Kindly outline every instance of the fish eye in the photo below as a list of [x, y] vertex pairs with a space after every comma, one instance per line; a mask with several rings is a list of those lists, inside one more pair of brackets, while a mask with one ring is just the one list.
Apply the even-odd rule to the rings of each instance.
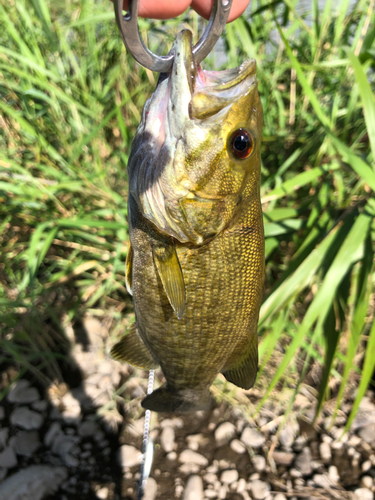
[[235, 157], [239, 159], [244, 159], [250, 156], [253, 151], [255, 146], [255, 142], [253, 136], [248, 132], [244, 129], [241, 128], [233, 132], [229, 140], [230, 150]]

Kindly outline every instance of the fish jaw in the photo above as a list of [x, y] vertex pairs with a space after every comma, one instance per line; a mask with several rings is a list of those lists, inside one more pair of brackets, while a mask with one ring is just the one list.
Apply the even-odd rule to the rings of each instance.
[[[159, 83], [153, 95], [146, 103], [139, 128], [133, 142], [128, 167], [130, 191], [143, 215], [155, 225], [159, 231], [173, 237], [181, 243], [203, 244], [210, 240], [234, 222], [243, 206], [249, 201], [247, 185], [252, 182], [254, 192], [259, 191], [260, 171], [259, 151], [262, 116], [255, 77], [255, 61], [248, 61], [238, 68], [219, 72], [207, 72], [195, 66], [192, 54], [190, 31], [184, 30], [177, 37], [174, 48], [174, 64], [170, 75]], [[233, 156], [228, 145], [232, 134], [241, 127], [248, 130], [255, 143], [254, 150], [248, 158], [239, 160]]]

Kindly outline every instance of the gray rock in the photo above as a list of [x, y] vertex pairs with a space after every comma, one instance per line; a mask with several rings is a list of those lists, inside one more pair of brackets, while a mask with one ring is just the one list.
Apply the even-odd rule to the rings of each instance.
[[371, 444], [375, 443], [375, 423], [364, 426], [362, 427], [361, 427], [358, 432], [358, 436], [364, 441], [367, 443]]
[[167, 453], [171, 452], [174, 448], [175, 442], [175, 432], [173, 427], [169, 425], [170, 426], [165, 426], [162, 430], [161, 434], [160, 439], [161, 446], [166, 453]]
[[311, 451], [309, 447], [305, 447], [297, 456], [294, 464], [297, 469], [301, 471], [302, 475], [306, 476], [311, 474], [313, 470], [312, 466], [312, 462]]
[[44, 400], [40, 400], [35, 402], [31, 405], [33, 409], [39, 412], [43, 412], [47, 410], [48, 406], [48, 401]]
[[8, 469], [16, 466], [18, 462], [17, 463], [17, 458], [14, 451], [12, 447], [8, 446], [0, 453], [0, 467], [2, 467]]
[[53, 422], [50, 426], [44, 437], [44, 442], [45, 446], [50, 447], [52, 444], [57, 435], [61, 434], [62, 433], [61, 424], [57, 422]]
[[41, 500], [47, 496], [57, 491], [61, 484], [67, 478], [67, 472], [65, 468], [61, 467], [55, 467], [44, 465], [36, 465], [23, 469], [9, 477], [0, 484], [0, 498], [16, 500]]
[[250, 482], [250, 488], [253, 498], [256, 500], [264, 500], [268, 494], [270, 490], [271, 489], [269, 484], [265, 482], [258, 479]]
[[295, 425], [289, 424], [286, 425], [281, 431], [279, 435], [279, 441], [281, 445], [285, 448], [290, 449], [293, 444], [297, 434], [298, 434], [298, 423], [295, 423]]
[[77, 454], [81, 451], [77, 445], [79, 438], [76, 436], [69, 436], [61, 433], [57, 435], [52, 444], [52, 449], [53, 453], [62, 457], [62, 458], [67, 454]]
[[281, 465], [290, 465], [293, 463], [295, 456], [294, 454], [290, 452], [274, 451], [272, 455], [272, 457], [276, 464]]
[[252, 460], [254, 467], [257, 472], [261, 472], [265, 470], [266, 466], [266, 458], [261, 455], [257, 455], [253, 456]]
[[154, 478], [150, 477], [147, 480], [144, 492], [144, 497], [143, 495], [142, 500], [154, 500], [156, 496], [157, 492], [157, 483]]
[[122, 467], [123, 468], [139, 466], [141, 462], [142, 456], [141, 452], [133, 446], [129, 445], [122, 445], [119, 450], [119, 462]]
[[262, 447], [265, 443], [265, 437], [257, 430], [253, 428], [247, 427], [246, 426], [242, 433], [241, 437], [241, 441], [245, 444], [246, 447], [251, 448], [258, 448]]
[[16, 436], [14, 442], [14, 448], [17, 454], [28, 457], [32, 456], [34, 453], [41, 445], [39, 438], [39, 434], [38, 431], [19, 431]]
[[231, 484], [238, 480], [239, 475], [237, 470], [233, 469], [234, 470], [226, 470], [221, 473], [220, 480], [223, 483], [227, 484]]
[[0, 467], [0, 484], [3, 481], [6, 476], [8, 472], [8, 470], [6, 468]]
[[5, 416], [5, 411], [3, 406], [0, 406], [0, 420], [3, 420]]
[[4, 429], [0, 429], [0, 451], [5, 448], [8, 438], [9, 432], [9, 428], [2, 428]]
[[36, 430], [41, 428], [44, 421], [43, 417], [40, 413], [30, 410], [27, 406], [22, 406], [17, 408], [11, 413], [10, 418], [10, 422], [14, 425], [26, 430]]
[[230, 446], [233, 451], [238, 454], [243, 454], [246, 452], [246, 448], [244, 444], [239, 440], [237, 439], [235, 439], [231, 441]]
[[223, 422], [223, 423], [219, 425], [215, 431], [215, 440], [218, 446], [221, 446], [229, 443], [229, 442], [236, 434], [236, 427], [230, 422]]
[[202, 455], [190, 449], [186, 449], [182, 451], [182, 452], [179, 456], [179, 460], [181, 463], [194, 464], [200, 466], [207, 466], [208, 464], [208, 460]]
[[359, 488], [354, 491], [354, 493], [355, 497], [359, 499], [357, 500], [374, 500], [374, 495], [372, 491], [366, 488]]
[[82, 437], [88, 437], [96, 435], [98, 431], [99, 432], [100, 428], [98, 424], [94, 421], [86, 420], [78, 425], [78, 435]]
[[64, 461], [65, 464], [69, 467], [74, 468], [78, 467], [79, 463], [79, 462], [78, 458], [77, 458], [70, 453], [65, 453], [62, 457]]
[[40, 398], [38, 391], [35, 387], [30, 387], [30, 382], [24, 379], [20, 379], [12, 384], [9, 392], [7, 398], [9, 402], [14, 403], [25, 404], [29, 404], [39, 400]]
[[203, 500], [204, 495], [203, 488], [203, 482], [200, 476], [196, 475], [191, 475], [186, 484], [184, 492], [183, 500]]

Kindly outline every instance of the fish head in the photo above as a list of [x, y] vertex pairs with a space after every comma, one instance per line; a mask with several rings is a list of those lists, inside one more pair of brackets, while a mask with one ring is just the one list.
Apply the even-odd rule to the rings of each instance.
[[204, 70], [194, 62], [190, 30], [183, 30], [177, 37], [174, 47], [174, 63], [170, 74], [162, 75], [153, 96], [146, 103], [139, 128], [133, 142], [128, 168], [130, 191], [145, 217], [152, 221], [160, 231], [176, 238], [179, 242], [200, 245], [210, 240], [234, 222], [241, 210], [255, 197], [259, 198], [260, 176], [260, 145], [262, 122], [262, 112], [255, 75], [256, 69], [255, 60], [249, 60], [237, 68], [218, 72]]

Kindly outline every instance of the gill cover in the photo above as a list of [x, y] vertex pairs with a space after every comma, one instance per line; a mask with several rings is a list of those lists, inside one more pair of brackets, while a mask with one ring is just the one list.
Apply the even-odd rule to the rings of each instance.
[[[262, 119], [255, 77], [255, 62], [251, 60], [234, 69], [220, 72], [209, 72], [195, 66], [192, 54], [191, 32], [185, 29], [177, 36], [174, 47], [174, 63], [170, 75], [159, 83], [154, 93], [144, 107], [141, 123], [134, 138], [128, 165], [130, 191], [143, 215], [155, 225], [159, 231], [175, 238], [180, 242], [201, 245], [222, 231], [235, 219], [240, 203], [244, 202], [243, 192], [258, 163], [255, 158], [259, 153], [257, 132]], [[245, 128], [255, 141], [254, 153], [244, 160], [236, 159], [228, 147], [231, 135], [240, 128]]]

